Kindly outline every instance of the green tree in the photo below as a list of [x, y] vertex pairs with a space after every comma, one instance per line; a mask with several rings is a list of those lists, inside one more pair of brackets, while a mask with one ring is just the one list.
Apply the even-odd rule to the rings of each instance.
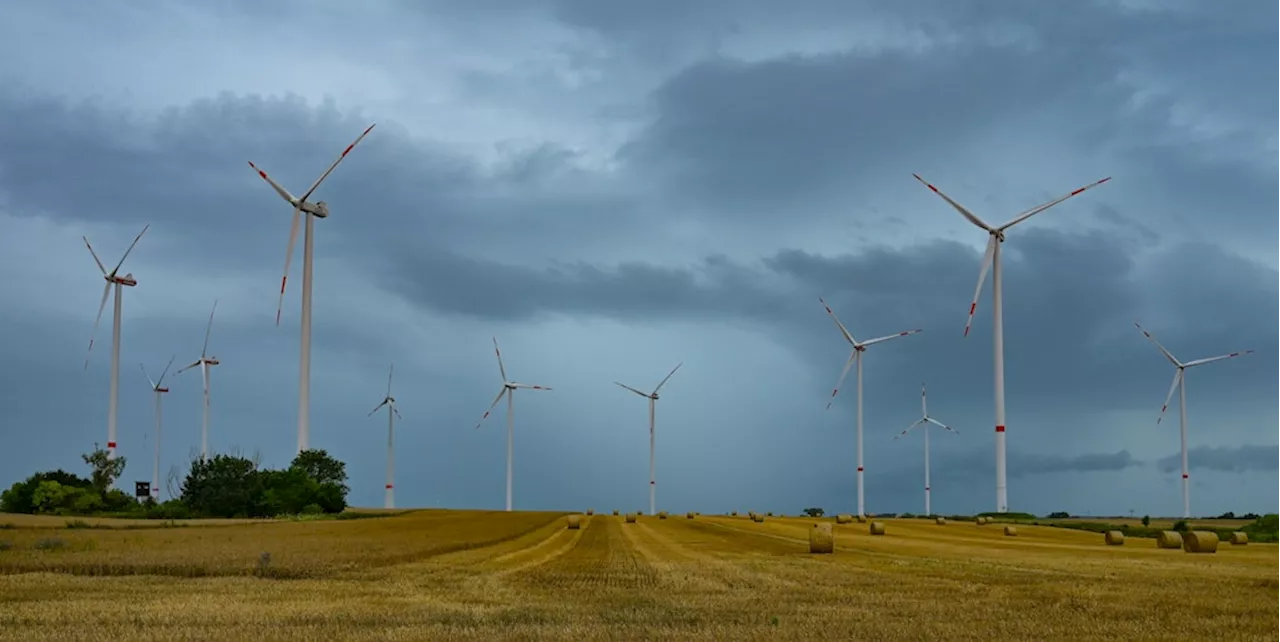
[[62, 508], [67, 498], [67, 492], [71, 488], [65, 487], [55, 481], [40, 481], [33, 494], [33, 503], [36, 513], [49, 514], [55, 513]]
[[193, 460], [181, 490], [181, 500], [192, 512], [212, 517], [235, 517], [261, 514], [258, 508], [261, 502], [262, 478], [252, 461], [244, 458], [225, 455], [216, 455], [211, 458]]
[[98, 491], [99, 495], [105, 495], [110, 488], [123, 472], [126, 464], [126, 458], [121, 456], [110, 458], [107, 450], [99, 448], [96, 442], [92, 453], [82, 454], [82, 460], [92, 468], [90, 477], [93, 487]]
[[19, 513], [31, 514], [36, 512], [34, 500], [34, 493], [41, 482], [48, 481], [58, 482], [59, 486], [77, 488], [92, 488], [91, 481], [60, 469], [53, 471], [36, 473], [23, 481], [14, 483], [9, 489], [0, 494], [0, 512]]
[[332, 457], [323, 449], [311, 449], [299, 452], [290, 464], [290, 468], [301, 470], [318, 484], [333, 484], [340, 487], [344, 496], [349, 492], [346, 482], [348, 478], [345, 469], [345, 463]]
[[256, 506], [257, 512], [263, 515], [301, 514], [308, 505], [316, 504], [322, 487], [299, 468], [291, 468], [280, 471], [270, 470], [262, 472], [262, 495]]
[[1142, 524], [1145, 528], [1150, 526], [1150, 516], [1148, 515], [1144, 515], [1142, 519]]
[[809, 508], [806, 508], [801, 511], [810, 517], [822, 517], [825, 513], [824, 509], [817, 507], [813, 507]]

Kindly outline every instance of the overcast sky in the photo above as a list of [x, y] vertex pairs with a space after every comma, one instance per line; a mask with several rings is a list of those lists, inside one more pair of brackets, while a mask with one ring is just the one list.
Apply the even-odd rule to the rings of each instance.
[[[960, 432], [932, 434], [933, 508], [944, 513], [995, 509], [990, 282], [968, 338], [961, 336], [986, 236], [911, 176], [916, 172], [993, 224], [1107, 175], [1114, 179], [1012, 229], [1003, 245], [1010, 510], [1169, 515], [1180, 513], [1177, 400], [1161, 425], [1155, 422], [1175, 370], [1132, 325], [1138, 320], [1183, 361], [1251, 348], [1255, 354], [1190, 370], [1187, 388], [1193, 513], [1277, 509], [1277, 10], [1275, 2], [1245, 2], [1231, 11], [1189, 0], [814, 2], [559, 1], [286, 2], [9, 3], [0, 9], [0, 238], [0, 325], [0, 482], [57, 466], [82, 472], [79, 454], [107, 441], [110, 305], [86, 369], [83, 362], [103, 282], [81, 235], [112, 265], [146, 222], [152, 226], [123, 267], [139, 281], [124, 293], [119, 445], [129, 462], [122, 485], [151, 477], [154, 399], [140, 370], [196, 360], [214, 299], [211, 448], [261, 454], [264, 465], [283, 466], [295, 453], [302, 241], [298, 241], [281, 326], [273, 324], [290, 210], [246, 164], [250, 160], [299, 193], [371, 122], [378, 125], [315, 194], [333, 213], [316, 226], [311, 443], [347, 461], [354, 505], [381, 505], [387, 421], [366, 415], [384, 396], [388, 364], [396, 363], [398, 504], [499, 509], [504, 504], [505, 410], [472, 429], [502, 384], [490, 337], [498, 337], [511, 379], [555, 388], [516, 394], [515, 506], [526, 510], [647, 507], [647, 402], [611, 382], [649, 390], [681, 360], [657, 405], [658, 507], [674, 511], [856, 509], [853, 376], [829, 411], [823, 409], [849, 350], [816, 298], [823, 295], [859, 340], [919, 327], [925, 332], [869, 348], [865, 362], [866, 499], [869, 512], [923, 510], [922, 435], [892, 439], [919, 416], [920, 382], [928, 382], [930, 413]], [[184, 464], [200, 440], [201, 379], [196, 370], [167, 379], [162, 468]]]

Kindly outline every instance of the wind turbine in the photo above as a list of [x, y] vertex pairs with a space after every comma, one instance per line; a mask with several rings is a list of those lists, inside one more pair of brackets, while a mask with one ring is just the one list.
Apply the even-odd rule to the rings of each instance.
[[170, 360], [157, 380], [152, 380], [146, 372], [144, 365], [139, 364], [155, 395], [155, 448], [151, 489], [151, 498], [157, 502], [159, 498], [159, 480], [161, 445], [162, 413], [162, 395], [169, 392], [169, 387], [162, 387], [163, 381], [176, 356], [170, 358]]
[[117, 446], [117, 425], [119, 394], [119, 364], [121, 333], [122, 303], [122, 286], [133, 287], [138, 285], [132, 274], [128, 273], [122, 277], [118, 275], [118, 271], [129, 254], [149, 227], [148, 223], [136, 237], [114, 268], [108, 272], [85, 236], [81, 236], [106, 281], [97, 316], [92, 330], [85, 362], [87, 368], [97, 329], [109, 295], [114, 287], [112, 345], [108, 416], [108, 432], [107, 449], [109, 458], [114, 459]]
[[922, 332], [922, 329], [913, 329], [861, 342], [857, 341], [839, 320], [824, 299], [818, 298], [837, 326], [845, 340], [852, 346], [852, 352], [843, 370], [827, 405], [828, 410], [831, 406], [852, 365], [856, 362], [856, 395], [857, 401], [856, 420], [858, 516], [864, 516], [864, 490], [863, 481], [864, 471], [863, 448], [863, 377], [862, 354], [869, 346], [900, 337]]
[[508, 380], [495, 336], [493, 341], [503, 383], [503, 387], [491, 405], [484, 413], [475, 429], [479, 429], [484, 420], [489, 416], [492, 410], [506, 394], [507, 398], [507, 465], [506, 488], [506, 511], [512, 511], [513, 444], [513, 399], [515, 390], [521, 388], [537, 390], [553, 390], [549, 387], [512, 382]]
[[930, 517], [931, 511], [930, 492], [931, 494], [930, 477], [929, 440], [929, 423], [955, 434], [959, 432], [929, 416], [927, 409], [927, 402], [925, 384], [922, 383], [921, 397], [922, 417], [893, 438], [896, 440], [918, 426], [923, 426], [924, 438], [924, 465], [925, 515]]
[[1161, 421], [1176, 388], [1179, 392], [1180, 432], [1181, 449], [1182, 491], [1184, 510], [1183, 518], [1190, 518], [1188, 453], [1187, 448], [1187, 426], [1185, 376], [1186, 369], [1192, 367], [1249, 354], [1254, 350], [1247, 350], [1214, 357], [1199, 359], [1183, 363], [1178, 360], [1156, 340], [1154, 336], [1136, 322], [1134, 324], [1160, 351], [1176, 368], [1174, 378], [1157, 421], [1158, 425]]
[[384, 508], [389, 509], [394, 508], [394, 470], [393, 447], [393, 423], [395, 417], [401, 417], [395, 405], [396, 401], [391, 395], [391, 384], [394, 367], [393, 363], [389, 372], [386, 397], [367, 416], [371, 416], [384, 406], [388, 407], [387, 462]]
[[1107, 177], [1073, 191], [1066, 195], [1024, 211], [1003, 225], [992, 227], [918, 175], [912, 174], [916, 179], [937, 194], [969, 221], [989, 234], [989, 238], [981, 264], [978, 280], [965, 327], [964, 336], [968, 335], [979, 298], [988, 270], [992, 271], [994, 387], [996, 450], [996, 480], [997, 512], [1004, 513], [1008, 511], [1007, 493], [1005, 392], [1004, 387], [1004, 365], [1002, 276], [1000, 258], [1000, 244], [1004, 242], [1006, 230], [1025, 220], [1091, 188], [1109, 181]]
[[300, 198], [294, 196], [271, 178], [250, 160], [249, 165], [287, 202], [294, 208], [278, 305], [276, 324], [279, 325], [288, 273], [293, 249], [296, 242], [300, 214], [306, 213], [304, 238], [302, 298], [299, 397], [297, 447], [299, 452], [309, 448], [309, 409], [312, 301], [314, 218], [325, 218], [329, 216], [329, 209], [324, 201], [312, 202], [308, 200], [313, 193], [345, 157], [376, 125], [370, 125], [355, 141], [345, 148], [341, 154]]
[[682, 365], [682, 361], [659, 383], [652, 393], [645, 393], [615, 381], [615, 384], [636, 394], [648, 399], [649, 413], [650, 459], [650, 515], [655, 515], [655, 490], [656, 486], [655, 477], [655, 434], [654, 429], [655, 403], [659, 398], [658, 392], [661, 388]]
[[208, 456], [208, 437], [210, 402], [210, 394], [209, 390], [210, 372], [209, 368], [221, 364], [216, 357], [207, 355], [207, 351], [213, 318], [216, 311], [217, 300], [215, 300], [207, 326], [204, 344], [200, 358], [176, 372], [176, 375], [197, 366], [201, 367], [203, 386], [203, 408], [201, 442], [201, 459], [205, 460]]

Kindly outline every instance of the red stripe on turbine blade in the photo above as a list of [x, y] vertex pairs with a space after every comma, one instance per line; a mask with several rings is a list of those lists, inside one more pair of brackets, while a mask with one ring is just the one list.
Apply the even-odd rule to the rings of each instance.
[[1006, 429], [1005, 426], [1001, 425], [997, 425], [996, 427], [995, 425], [995, 432], [1000, 433], [1004, 433]]
[[1070, 196], [1073, 196], [1085, 191], [1086, 188], [1079, 188], [1071, 193]]
[[286, 288], [287, 276], [283, 276], [282, 279], [281, 290], [281, 294], [283, 294], [284, 293]]
[[342, 153], [341, 156], [344, 157], [353, 149], [354, 145], [349, 145]]
[[976, 310], [976, 301], [972, 303], [971, 302], [971, 307], [969, 313], [971, 317], [975, 312]]
[[108, 449], [115, 449], [117, 446], [117, 442], [111, 441], [110, 440], [107, 444]]

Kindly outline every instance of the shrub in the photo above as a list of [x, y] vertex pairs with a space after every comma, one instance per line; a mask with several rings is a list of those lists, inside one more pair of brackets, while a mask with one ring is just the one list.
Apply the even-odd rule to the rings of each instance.
[[1150, 516], [1148, 515], [1144, 515], [1141, 522], [1144, 527], [1149, 527], [1150, 525]]
[[1069, 513], [1065, 511], [1056, 511], [1056, 512], [1049, 513], [1047, 517], [1051, 519], [1065, 519], [1070, 517]]

